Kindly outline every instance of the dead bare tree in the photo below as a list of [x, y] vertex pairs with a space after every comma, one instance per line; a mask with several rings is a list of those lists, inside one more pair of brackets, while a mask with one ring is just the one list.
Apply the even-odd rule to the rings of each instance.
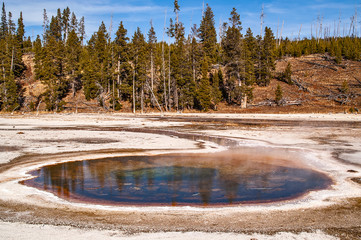
[[163, 31], [162, 48], [162, 69], [163, 81], [164, 101], [166, 112], [168, 109], [168, 104], [166, 84], [166, 80], [165, 63], [165, 51], [164, 47], [165, 43], [164, 40], [166, 29], [166, 22], [167, 10], [165, 10], [164, 27]]
[[280, 46], [282, 39], [282, 35], [284, 24], [284, 19], [282, 22], [282, 25], [279, 38], [278, 41], [278, 46]]
[[300, 41], [300, 37], [302, 28], [302, 24], [301, 24], [298, 36], [298, 38], [297, 42]]
[[260, 35], [262, 38], [263, 34], [263, 30], [264, 16], [265, 16], [264, 13], [264, 4], [262, 4], [262, 9], [260, 17]]

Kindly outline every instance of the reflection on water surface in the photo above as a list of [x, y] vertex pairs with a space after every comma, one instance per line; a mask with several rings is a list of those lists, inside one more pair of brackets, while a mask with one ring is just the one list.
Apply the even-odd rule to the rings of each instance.
[[261, 160], [262, 156], [237, 153], [219, 153], [217, 154], [203, 154], [147, 156], [134, 156], [72, 162], [46, 166], [32, 172], [35, 178], [25, 181], [24, 184], [52, 192], [62, 198], [105, 204], [134, 205], [202, 205], [207, 206], [246, 203], [260, 203], [288, 199], [299, 196], [311, 190], [323, 189], [330, 185], [331, 181], [327, 176], [311, 170], [290, 165], [290, 163], [269, 158]]

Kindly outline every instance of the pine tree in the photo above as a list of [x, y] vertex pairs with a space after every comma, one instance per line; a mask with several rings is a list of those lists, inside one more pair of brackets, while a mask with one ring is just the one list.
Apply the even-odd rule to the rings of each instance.
[[[46, 86], [46, 91], [44, 95], [47, 110], [61, 111], [65, 103], [62, 99], [67, 95], [68, 89], [68, 83], [65, 72], [65, 46], [62, 40], [59, 20], [59, 16], [51, 18], [51, 21], [49, 27], [47, 27], [47, 19], [46, 12], [44, 9], [44, 26], [45, 32], [43, 38], [44, 43], [42, 47], [41, 45], [39, 37], [35, 44], [35, 68], [36, 78], [42, 81]], [[58, 8], [58, 16], [60, 11]]]
[[79, 65], [81, 50], [81, 45], [80, 40], [77, 35], [74, 29], [72, 29], [69, 33], [67, 37], [65, 48], [66, 53], [65, 54], [65, 62], [64, 64], [67, 77], [69, 78], [72, 91], [72, 96], [74, 97], [77, 90], [81, 87], [80, 76], [80, 63]]
[[200, 75], [200, 66], [201, 58], [203, 57], [202, 52], [202, 50], [199, 43], [198, 42], [198, 30], [196, 25], [195, 24], [192, 28], [192, 32], [190, 38], [191, 38], [190, 43], [190, 58], [192, 70], [192, 78], [195, 83], [196, 80], [198, 75]]
[[211, 75], [211, 102], [214, 110], [218, 109], [217, 108], [217, 104], [222, 100], [222, 93], [220, 89], [220, 79], [219, 77], [220, 75], [218, 71], [216, 73]]
[[84, 16], [80, 19], [79, 23], [78, 30], [80, 37], [80, 39], [83, 46], [83, 42], [85, 38], [85, 21]]
[[[49, 32], [50, 36], [54, 37], [56, 41], [60, 41], [62, 40], [61, 23], [61, 19], [60, 19], [57, 17], [52, 16], [50, 23], [50, 30]], [[58, 10], [60, 10], [59, 8]]]
[[54, 110], [56, 111], [61, 110], [64, 103], [62, 100], [66, 95], [67, 87], [63, 71], [63, 57], [64, 51], [63, 47], [62, 42], [57, 42], [55, 36], [49, 36], [46, 41], [46, 44], [43, 48], [40, 56], [36, 56], [40, 59], [40, 69], [37, 69], [37, 78], [39, 79], [46, 85], [47, 89], [45, 93], [45, 98], [46, 108], [49, 110]]
[[271, 29], [267, 27], [265, 29], [265, 35], [263, 41], [259, 41], [260, 43], [260, 60], [258, 68], [258, 73], [257, 84], [261, 86], [268, 86], [272, 77], [272, 71], [274, 71], [275, 67], [275, 42], [273, 33]]
[[8, 14], [8, 35], [13, 36], [15, 33], [16, 28], [16, 24], [13, 22], [12, 18], [12, 14], [10, 11]]
[[[144, 99], [145, 101], [144, 91], [146, 80], [146, 71], [147, 67], [146, 60], [146, 44], [144, 36], [141, 32], [139, 27], [138, 27], [132, 38], [132, 60], [134, 67], [133, 66], [134, 72], [134, 77], [133, 75], [134, 80], [133, 85], [134, 90], [133, 95], [133, 101], [140, 102], [141, 113], [145, 112], [144, 111]], [[139, 100], [140, 97], [140, 101]]]
[[255, 70], [254, 66], [257, 59], [256, 50], [256, 40], [253, 35], [252, 30], [248, 28], [245, 36], [244, 43], [245, 66], [245, 81], [247, 86], [251, 86], [254, 84], [255, 80]]
[[98, 97], [100, 91], [100, 87], [99, 86], [98, 81], [100, 77], [99, 68], [99, 63], [95, 57], [94, 56], [94, 48], [93, 44], [94, 38], [94, 34], [90, 40], [89, 39], [89, 44], [87, 48], [82, 51], [81, 56], [82, 61], [81, 62], [81, 68], [83, 72], [82, 77], [82, 83], [85, 97], [88, 101], [92, 99], [94, 99]]
[[155, 45], [157, 41], [156, 34], [153, 26], [152, 21], [150, 23], [151, 27], [148, 33], [148, 45], [150, 60], [150, 72], [151, 80], [150, 87], [153, 92], [154, 90], [154, 84], [155, 72], [154, 65]]
[[7, 78], [5, 84], [6, 93], [5, 94], [5, 100], [4, 104], [7, 111], [13, 111], [20, 108], [22, 93], [14, 78], [14, 74], [11, 73]]
[[61, 18], [61, 24], [63, 35], [63, 39], [66, 43], [69, 32], [70, 20], [70, 12], [71, 14], [69, 7], [68, 7], [64, 9]]
[[240, 97], [240, 88], [244, 83], [244, 60], [242, 55], [243, 51], [242, 46], [242, 36], [241, 32], [242, 28], [240, 19], [240, 15], [237, 13], [235, 8], [232, 9], [231, 16], [229, 19], [230, 25], [227, 29], [224, 37], [222, 42], [222, 46], [224, 55], [223, 60], [224, 60], [226, 75], [226, 90], [228, 97], [228, 103], [237, 102]]
[[76, 16], [74, 12], [72, 12], [71, 19], [70, 18], [69, 33], [71, 30], [75, 30], [78, 34], [78, 21]]
[[[108, 109], [107, 102], [107, 97], [111, 91], [112, 84], [114, 80], [112, 72], [113, 66], [112, 67], [111, 48], [109, 38], [104, 22], [102, 22], [97, 32], [92, 35], [85, 50], [82, 54], [81, 59], [85, 59], [82, 63], [82, 67], [84, 74], [82, 78], [84, 86], [84, 90], [87, 99], [92, 99], [97, 98], [99, 103], [103, 108]], [[81, 35], [79, 38], [81, 42]]]
[[237, 13], [235, 8], [234, 7], [231, 13], [231, 17], [229, 19], [231, 25], [228, 27], [225, 33], [222, 43], [225, 64], [238, 62], [239, 63], [241, 59], [242, 45], [241, 47], [242, 35], [241, 33], [242, 29], [240, 18], [240, 15]]
[[43, 9], [43, 26], [42, 24], [43, 30], [43, 40], [44, 42], [46, 37], [47, 37], [49, 25], [49, 20], [48, 18], [46, 9]]
[[200, 42], [202, 43], [202, 47], [204, 54], [208, 57], [211, 64], [216, 63], [217, 59], [217, 36], [215, 26], [214, 15], [212, 10], [210, 6], [207, 3], [207, 6], [200, 24], [199, 31]]
[[199, 109], [204, 111], [208, 111], [211, 106], [211, 93], [212, 91], [208, 75], [208, 67], [209, 69], [208, 62], [208, 57], [204, 55], [202, 63], [202, 75], [200, 81], [198, 85], [197, 94], [197, 101]]
[[336, 43], [335, 50], [335, 61], [337, 64], [341, 64], [342, 62], [342, 50], [338, 43]]
[[292, 73], [291, 64], [288, 62], [287, 66], [283, 74], [283, 81], [284, 81], [289, 84], [292, 84], [293, 83], [291, 77], [292, 77]]
[[100, 73], [100, 79], [98, 79], [98, 83], [100, 84], [101, 88], [101, 95], [99, 101], [104, 104], [104, 100], [102, 95], [107, 91], [107, 89], [109, 82], [109, 77], [110, 72], [108, 71], [109, 69], [108, 61], [110, 60], [109, 57], [109, 51], [108, 40], [109, 36], [106, 28], [104, 22], [102, 22], [96, 34], [96, 36], [94, 44], [94, 53], [100, 67], [98, 70]]
[[[184, 108], [186, 91], [187, 93], [186, 85], [189, 80], [185, 76], [186, 63], [185, 54], [185, 39], [184, 28], [183, 23], [179, 21], [179, 14], [180, 8], [176, 0], [174, 6], [174, 11], [176, 14], [176, 21], [172, 29], [173, 33], [173, 37], [175, 37], [175, 41], [172, 53], [171, 54], [171, 67], [172, 71], [171, 75], [173, 80], [172, 85], [174, 95], [173, 99], [175, 104], [176, 110], [179, 110], [180, 108]], [[180, 105], [181, 102], [181, 107]]]
[[20, 18], [19, 16], [17, 27], [18, 25], [16, 36], [17, 34], [17, 40], [20, 47], [23, 52], [24, 47], [23, 42], [24, 42], [25, 28], [24, 24], [23, 23], [23, 19], [22, 12], [20, 12]]
[[3, 1], [2, 10], [1, 19], [0, 34], [0, 38], [3, 39], [7, 36], [8, 32], [8, 25], [5, 7], [5, 3]]
[[114, 42], [115, 46], [115, 53], [117, 57], [116, 71], [117, 77], [117, 97], [120, 102], [123, 98], [128, 99], [131, 95], [131, 83], [128, 81], [133, 73], [130, 69], [129, 58], [129, 53], [128, 55], [129, 49], [128, 42], [129, 38], [127, 36], [127, 31], [124, 27], [123, 22], [120, 22], [116, 35]]
[[281, 87], [278, 83], [275, 93], [275, 101], [277, 105], [280, 105], [281, 103], [282, 98], [283, 100], [283, 92]]

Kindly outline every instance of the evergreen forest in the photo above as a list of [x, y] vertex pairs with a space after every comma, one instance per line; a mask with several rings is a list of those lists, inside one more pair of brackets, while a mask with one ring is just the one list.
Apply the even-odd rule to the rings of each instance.
[[[15, 19], [11, 12], [7, 12], [5, 4], [2, 4], [0, 35], [0, 111], [18, 111], [25, 108], [35, 111], [42, 102], [48, 111], [62, 111], [67, 103], [64, 98], [73, 96], [82, 91], [87, 101], [94, 101], [101, 107], [110, 111], [120, 111], [125, 103], [131, 104], [133, 111], [142, 111], [146, 108], [152, 108], [159, 111], [170, 111], [197, 110], [202, 111], [215, 110], [220, 102], [245, 107], [254, 99], [254, 86], [268, 86], [273, 78], [292, 84], [290, 80], [292, 72], [289, 65], [281, 77], [275, 74], [275, 61], [287, 57], [296, 57], [318, 53], [322, 54], [326, 53], [339, 65], [345, 60], [361, 61], [361, 39], [351, 31], [345, 36], [331, 35], [326, 29], [320, 30], [318, 36], [301, 39], [289, 39], [276, 36], [272, 29], [265, 26], [262, 30], [262, 34], [255, 36], [251, 28], [243, 29], [237, 9], [233, 8], [228, 19], [219, 30], [215, 25], [214, 15], [211, 7], [206, 4], [201, 22], [193, 26], [190, 33], [186, 33], [184, 25], [180, 17], [181, 7], [176, 0], [174, 4], [174, 12], [164, 28], [163, 39], [158, 39], [152, 23], [149, 24], [149, 31], [144, 33], [139, 28], [133, 33], [129, 33], [122, 22], [117, 23], [115, 37], [102, 21], [97, 32], [86, 38], [84, 17], [79, 17], [68, 8], [58, 10], [56, 16], [48, 16], [46, 10], [43, 11], [43, 34], [35, 39], [26, 36], [22, 13]], [[25, 103], [23, 78], [26, 68], [23, 59], [24, 55], [34, 56], [34, 66], [35, 78], [45, 86], [43, 93], [29, 103]], [[278, 95], [283, 93], [278, 88]]]

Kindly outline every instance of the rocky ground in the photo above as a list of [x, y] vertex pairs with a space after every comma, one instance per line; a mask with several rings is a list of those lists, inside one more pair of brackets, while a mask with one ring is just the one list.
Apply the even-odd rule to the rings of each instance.
[[[123, 114], [53, 114], [36, 116], [37, 115], [1, 115], [0, 120], [0, 229], [2, 239], [62, 239], [67, 238], [86, 239], [120, 239], [124, 238], [135, 239], [275, 239], [359, 239], [361, 235], [361, 140], [361, 119], [358, 115], [336, 114], [319, 115], [315, 114], [284, 115], [230, 114], [183, 114], [138, 116]], [[19, 181], [29, 178], [28, 171], [51, 163], [89, 159], [111, 156], [138, 155], [155, 155], [163, 153], [184, 152], [213, 152], [226, 150], [230, 147], [246, 146], [258, 149], [267, 149], [268, 154], [281, 154], [301, 162], [303, 166], [322, 172], [331, 177], [334, 183], [329, 189], [309, 193], [297, 199], [267, 204], [251, 204], [235, 206], [207, 208], [193, 207], [136, 207], [106, 206], [67, 201], [49, 193], [21, 185]]]

